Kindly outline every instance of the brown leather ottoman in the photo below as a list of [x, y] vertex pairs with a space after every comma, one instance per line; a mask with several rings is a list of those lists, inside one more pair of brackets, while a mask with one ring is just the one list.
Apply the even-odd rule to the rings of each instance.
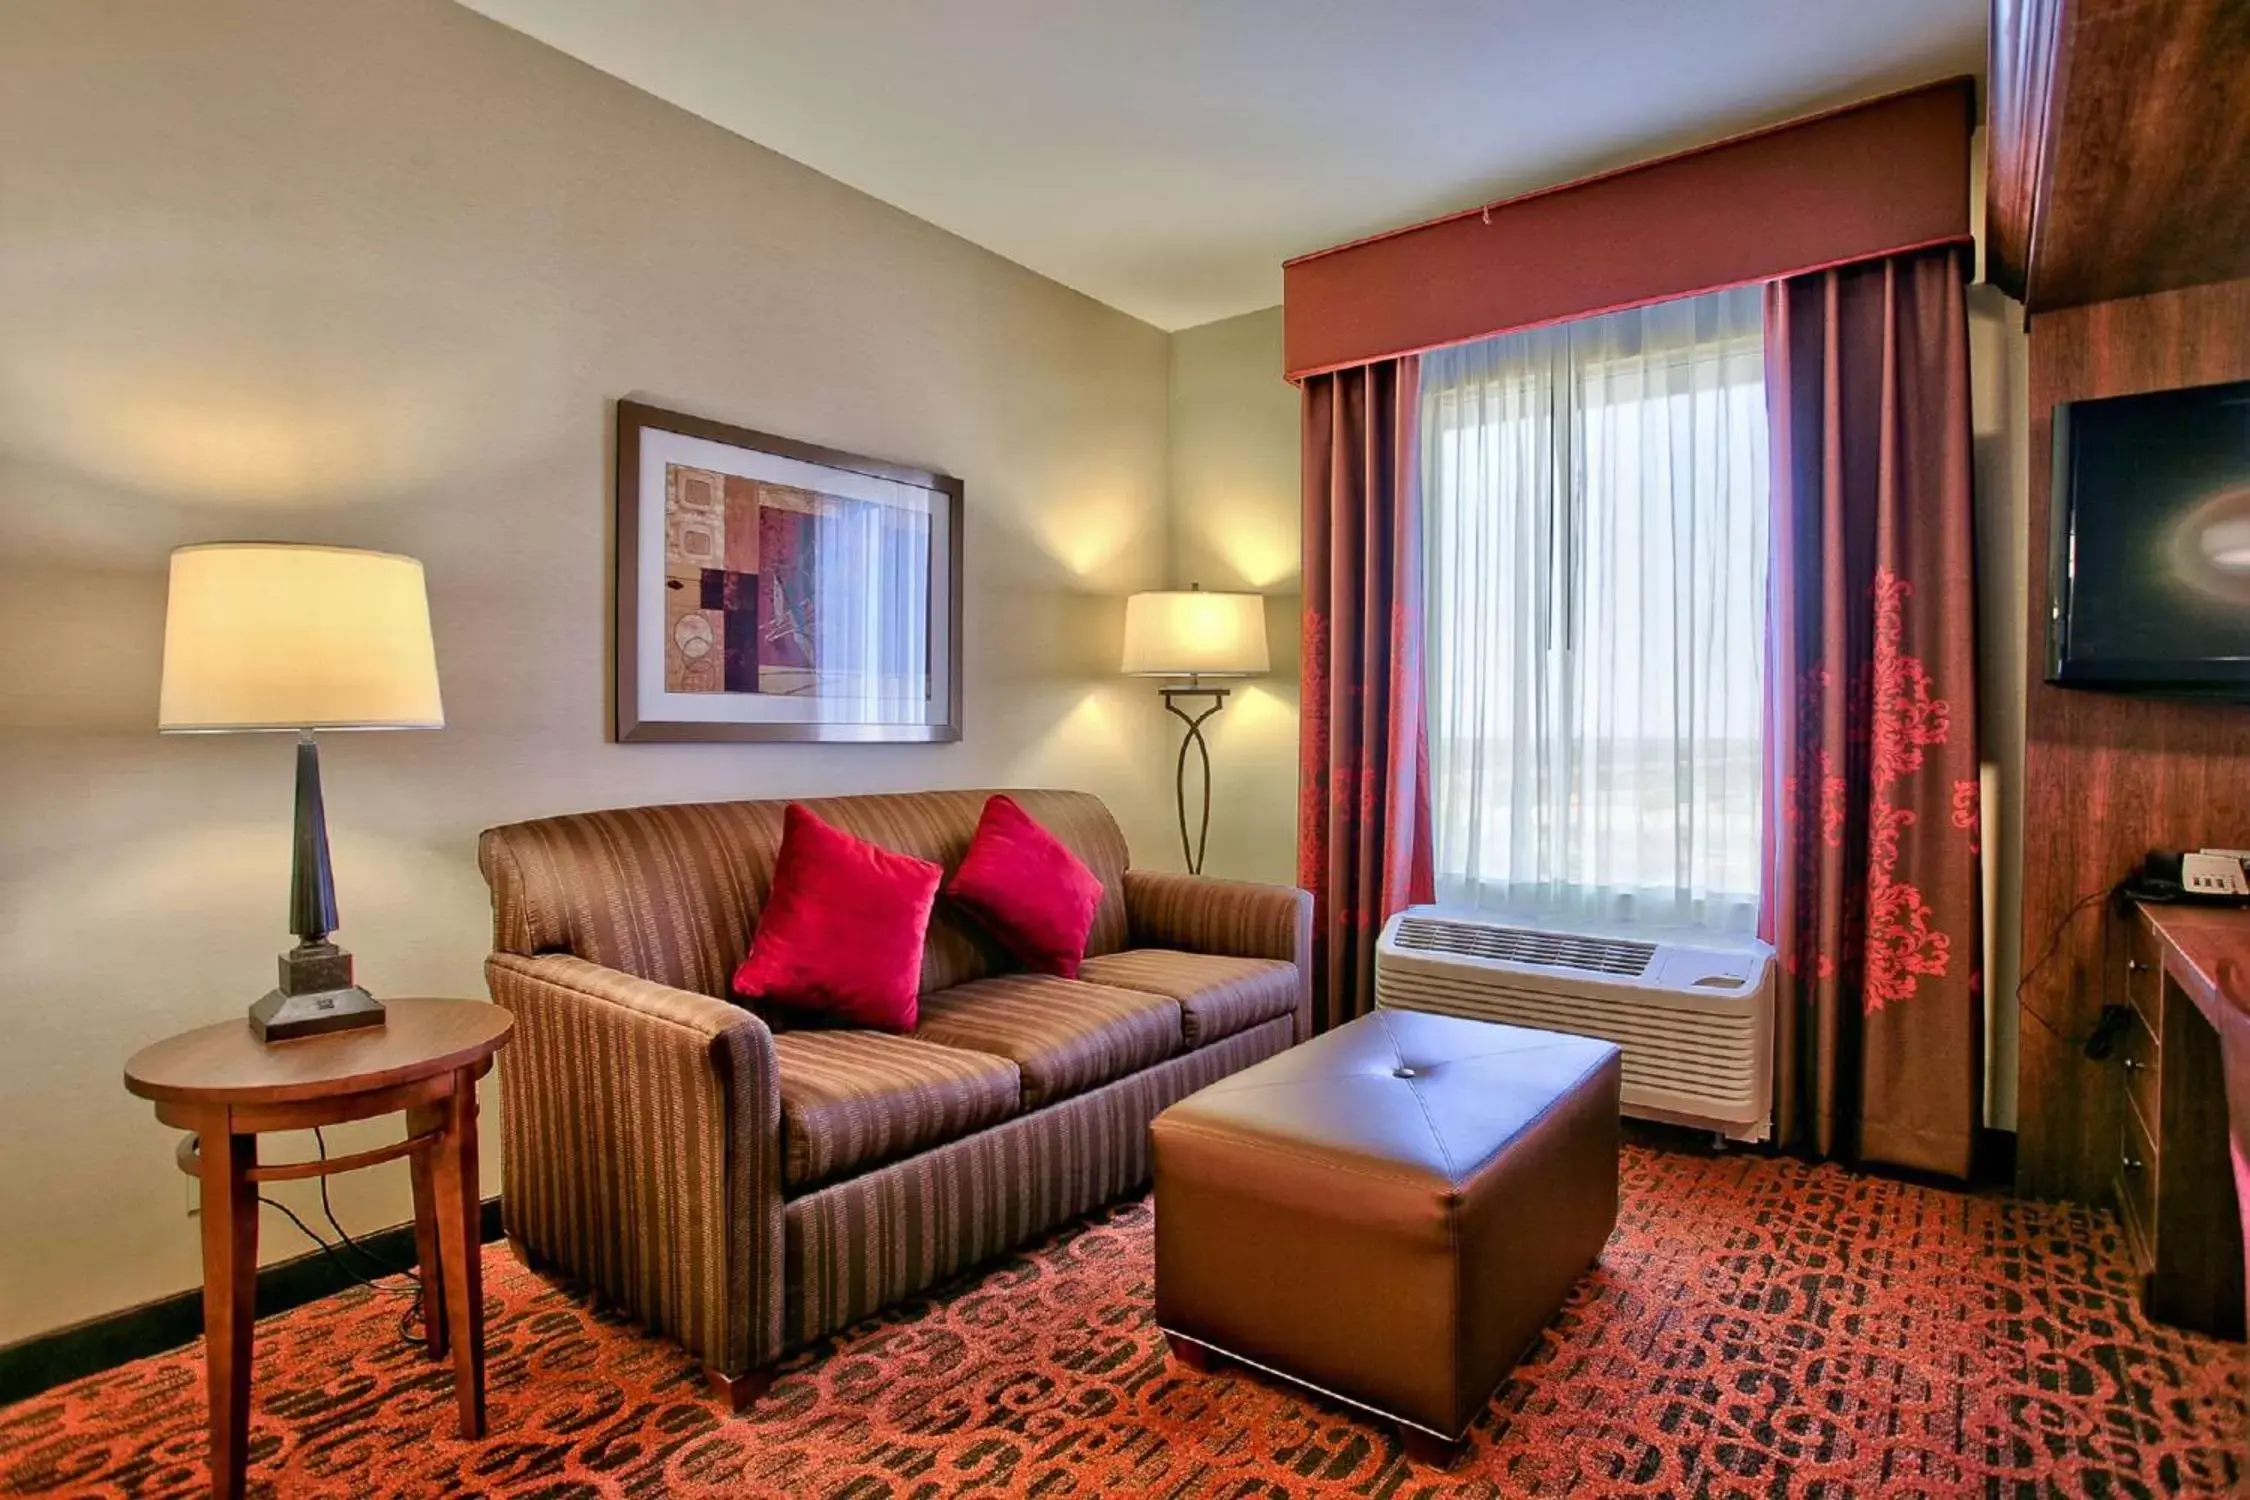
[[1617, 1218], [1619, 1141], [1619, 1049], [1595, 1040], [1409, 1011], [1378, 1011], [1244, 1070], [1173, 1105], [1154, 1120], [1157, 1320], [1183, 1362], [1200, 1367], [1218, 1353], [1397, 1420], [1415, 1457], [1446, 1463], [1471, 1422], [1600, 1252]]

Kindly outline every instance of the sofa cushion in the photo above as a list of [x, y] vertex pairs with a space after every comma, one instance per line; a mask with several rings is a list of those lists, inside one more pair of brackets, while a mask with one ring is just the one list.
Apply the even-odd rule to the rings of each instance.
[[906, 1032], [915, 1024], [924, 942], [943, 869], [936, 863], [892, 851], [829, 825], [797, 803], [788, 804], [770, 897], [732, 983], [737, 995], [815, 1014], [843, 1024]]
[[1027, 1111], [1115, 1080], [1155, 1064], [1181, 1050], [1180, 1006], [1168, 996], [1040, 975], [1016, 974], [971, 982], [924, 997], [915, 1038], [1010, 1059], [1019, 1070], [1022, 1107]]
[[1128, 950], [1085, 960], [1080, 975], [1087, 982], [1166, 995], [1180, 1002], [1184, 1044], [1192, 1049], [1241, 1032], [1263, 1022], [1294, 1013], [1301, 985], [1295, 964], [1268, 959], [1219, 956], [1150, 948]]
[[773, 1035], [781, 1102], [784, 1181], [791, 1190], [801, 1190], [953, 1140], [1010, 1117], [1019, 1105], [1016, 1065], [997, 1055], [960, 1050], [879, 1032], [852, 1030], [803, 1030]]

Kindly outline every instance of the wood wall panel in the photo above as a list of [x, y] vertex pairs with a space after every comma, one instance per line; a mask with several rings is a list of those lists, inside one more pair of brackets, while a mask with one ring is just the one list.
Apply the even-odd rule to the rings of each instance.
[[2063, 0], [1993, 0], [1988, 37], [1987, 206], [1984, 249], [1986, 278], [2020, 302], [2025, 300], [2035, 216], [2044, 179], [2062, 27]]
[[1989, 56], [1991, 107], [1987, 185], [1988, 268], [1996, 282], [2036, 313], [2250, 275], [2250, 0], [1993, 0]]
[[[2072, 904], [2126, 876], [2148, 850], [2218, 845], [2250, 848], [2250, 706], [2204, 704], [2058, 689], [2044, 684], [2052, 409], [2057, 402], [2250, 377], [2250, 279], [2032, 315], [2029, 328], [2030, 570], [2022, 933], [2024, 973], [2039, 959]], [[2020, 1020], [2018, 1190], [2029, 1196], [2101, 1201], [2117, 1154], [2116, 1082], [2108, 1065], [2088, 1063], [2073, 1044], [2090, 1031], [2108, 989], [2104, 968], [2105, 916], [2089, 910], [2072, 920], [2055, 955], [2022, 987]]]

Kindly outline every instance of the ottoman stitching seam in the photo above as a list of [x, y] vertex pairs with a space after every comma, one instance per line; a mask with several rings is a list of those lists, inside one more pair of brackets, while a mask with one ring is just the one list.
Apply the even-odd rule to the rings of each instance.
[[1451, 1290], [1451, 1322], [1455, 1330], [1448, 1365], [1448, 1419], [1461, 1408], [1461, 1371], [1466, 1342], [1461, 1332], [1463, 1297], [1463, 1257], [1460, 1241], [1460, 1193], [1448, 1195], [1445, 1211]]
[[1386, 1013], [1377, 1010], [1376, 1015], [1386, 1038], [1390, 1043], [1399, 1076], [1405, 1083], [1423, 1117], [1432, 1142], [1436, 1146], [1449, 1179], [1457, 1183], [1460, 1176], [1452, 1155], [1408, 1066]]
[[1605, 1056], [1576, 1077], [1522, 1124], [1516, 1133], [1479, 1159], [1458, 1181], [1462, 1185], [1498, 1157], [1525, 1132], [1535, 1127], [1561, 1106], [1575, 1098], [1583, 1084], [1610, 1061], [1610, 1057]]
[[1449, 1177], [1459, 1180], [1460, 1175], [1448, 1146], [1436, 1123], [1427, 1103], [1422, 1096], [1418, 1083], [1412, 1078], [1405, 1080], [1408, 1092], [1415, 1100], [1424, 1120], [1432, 1141], [1436, 1145]]

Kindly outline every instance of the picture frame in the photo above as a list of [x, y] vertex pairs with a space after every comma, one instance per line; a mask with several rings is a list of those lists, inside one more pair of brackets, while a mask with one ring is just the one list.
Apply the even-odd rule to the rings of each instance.
[[616, 402], [613, 730], [617, 742], [712, 742], [935, 743], [961, 739], [964, 485], [951, 475], [788, 439], [630, 400]]

